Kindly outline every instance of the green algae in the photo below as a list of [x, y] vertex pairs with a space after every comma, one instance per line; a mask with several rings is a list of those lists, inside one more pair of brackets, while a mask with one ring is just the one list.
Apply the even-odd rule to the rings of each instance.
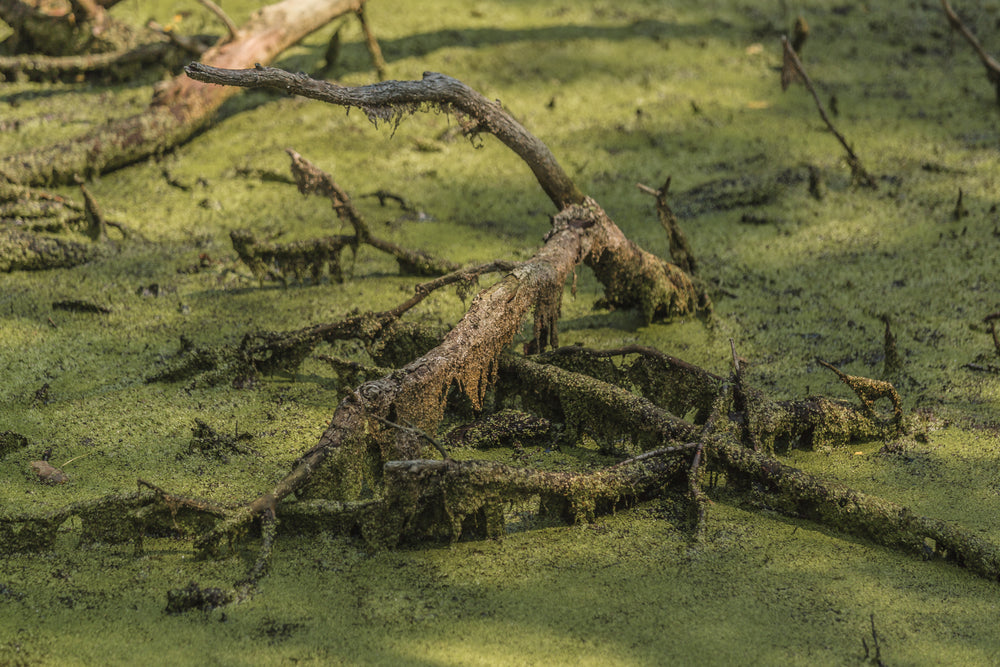
[[[934, 4], [809, 2], [796, 9], [744, 9], [729, 2], [478, 3], [446, 2], [389, 8], [374, 0], [368, 9], [394, 78], [417, 78], [425, 70], [443, 71], [502, 101], [540, 138], [632, 239], [662, 257], [669, 251], [650, 199], [633, 186], [672, 181], [685, 229], [716, 306], [709, 326], [697, 319], [648, 325], [635, 312], [592, 312], [599, 286], [587, 269], [579, 270], [577, 294], [564, 298], [561, 342], [597, 348], [647, 344], [724, 376], [729, 370], [729, 337], [748, 363], [746, 380], [778, 399], [820, 394], [851, 399], [850, 391], [814, 362], [820, 357], [855, 375], [879, 377], [884, 359], [881, 316], [890, 315], [899, 343], [902, 401], [939, 421], [893, 451], [877, 445], [790, 453], [790, 464], [976, 530], [997, 543], [997, 379], [962, 367], [995, 354], [981, 318], [996, 309], [998, 144], [994, 97], [972, 52], [951, 34]], [[937, 561], [920, 561], [801, 521], [741, 508], [720, 491], [710, 510], [706, 541], [692, 548], [669, 498], [580, 527], [547, 527], [490, 540], [367, 555], [355, 543], [327, 536], [278, 539], [272, 571], [255, 598], [227, 609], [173, 616], [164, 613], [170, 588], [229, 586], [246, 572], [246, 554], [219, 561], [194, 561], [190, 541], [147, 539], [143, 558], [124, 546], [77, 547], [83, 526], [67, 521], [49, 553], [5, 558], [0, 573], [0, 659], [16, 663], [191, 662], [397, 664], [583, 663], [587, 664], [858, 663], [873, 613], [888, 663], [995, 664], [996, 587]], [[414, 221], [370, 198], [357, 201], [380, 234], [457, 262], [523, 257], [539, 244], [553, 212], [525, 166], [489, 138], [478, 151], [454, 136], [455, 121], [439, 114], [406, 118], [391, 138], [360, 117], [314, 103], [253, 93], [227, 102], [221, 121], [183, 148], [87, 184], [101, 206], [148, 238], [82, 267], [0, 276], [1, 429], [23, 434], [29, 444], [3, 457], [3, 512], [35, 511], [134, 488], [138, 476], [178, 493], [237, 503], [269, 488], [318, 437], [344, 391], [321, 363], [308, 359], [295, 375], [266, 376], [258, 390], [142, 382], [152, 368], [177, 353], [182, 335], [200, 346], [237, 344], [246, 332], [288, 330], [338, 318], [357, 306], [381, 311], [408, 297], [415, 280], [399, 277], [393, 260], [362, 249], [345, 270], [345, 281], [264, 289], [234, 257], [228, 235], [239, 228], [294, 241], [339, 232], [326, 203], [302, 198], [284, 183], [243, 178], [241, 168], [285, 174], [289, 145], [333, 174], [352, 195], [387, 188], [414, 202], [430, 219]], [[0, 133], [0, 153], [41, 145], [143, 108], [152, 85], [104, 90], [89, 84], [3, 84], [4, 120], [20, 120], [19, 131]], [[779, 36], [799, 10], [814, 28], [803, 61], [822, 95], [838, 97], [837, 125], [881, 183], [878, 192], [851, 189], [839, 146], [822, 130], [805, 90], [779, 91]], [[199, 418], [224, 431], [253, 433], [256, 454], [234, 454], [228, 463], [191, 457], [178, 461]], [[374, 78], [357, 29], [347, 24], [338, 76], [350, 84]], [[57, 465], [87, 453], [67, 467], [71, 483], [43, 488], [28, 477], [27, 464], [50, 446]], [[464, 309], [459, 297], [441, 293], [418, 307], [412, 317], [430, 324], [452, 324]], [[289, 52], [279, 66], [309, 70], [321, 56], [332, 27]], [[106, 303], [114, 312], [99, 318], [50, 308], [64, 298]], [[122, 3], [138, 23], [153, 14], [168, 23], [173, 6]], [[825, 191], [818, 202], [803, 179], [778, 179], [808, 167], [818, 170]], [[973, 24], [992, 26], [1000, 7], [961, 7]], [[737, 184], [711, 202], [696, 187], [722, 180]], [[959, 187], [969, 216], [952, 217]], [[47, 383], [50, 400], [37, 405], [32, 396]], [[239, 23], [251, 7], [226, 7]], [[346, 347], [346, 357], [366, 361], [364, 352]]]

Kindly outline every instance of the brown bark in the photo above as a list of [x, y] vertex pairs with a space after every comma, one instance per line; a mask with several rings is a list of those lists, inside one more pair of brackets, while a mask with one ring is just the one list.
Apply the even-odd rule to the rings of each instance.
[[[695, 312], [700, 300], [684, 272], [641, 249], [627, 238], [594, 201], [584, 196], [563, 170], [547, 147], [500, 107], [461, 82], [441, 74], [426, 73], [421, 81], [392, 81], [356, 88], [345, 87], [270, 68], [230, 70], [194, 63], [185, 69], [194, 80], [235, 86], [276, 89], [363, 110], [373, 122], [399, 122], [403, 114], [429, 104], [458, 114], [468, 133], [485, 131], [493, 134], [525, 160], [544, 191], [560, 210], [541, 250], [494, 285], [480, 292], [461, 321], [449, 332], [441, 344], [408, 365], [379, 380], [366, 383], [339, 405], [319, 442], [300, 459], [290, 474], [274, 489], [249, 505], [241, 521], [260, 514], [289, 494], [349, 498], [381, 484], [382, 465], [388, 461], [414, 459], [420, 456], [420, 442], [410, 429], [387, 428], [386, 423], [413, 424], [427, 432], [435, 430], [443, 416], [449, 392], [457, 390], [466, 396], [473, 410], [481, 409], [487, 388], [495, 382], [501, 355], [517, 334], [528, 311], [535, 309], [534, 350], [556, 344], [556, 327], [562, 290], [571, 271], [582, 261], [591, 267], [606, 287], [607, 302], [617, 305], [638, 306], [647, 318]], [[219, 534], [216, 530], [203, 543], [210, 550]]]
[[417, 110], [423, 105], [434, 105], [468, 119], [463, 125], [468, 133], [489, 132], [519, 155], [532, 170], [543, 190], [560, 210], [572, 204], [583, 204], [584, 196], [560, 166], [548, 148], [503, 110], [499, 102], [489, 100], [460, 81], [439, 73], [427, 72], [421, 81], [389, 81], [362, 87], [346, 87], [273, 68], [258, 67], [251, 70], [240, 71], [211, 63], [207, 62], [193, 63], [185, 69], [192, 79], [221, 85], [272, 89], [315, 99], [339, 106], [359, 108], [374, 122], [398, 123], [403, 115]]
[[[167, 150], [185, 141], [207, 124], [221, 105], [238, 91], [234, 88], [210, 86], [180, 74], [158, 90], [146, 111], [141, 114], [107, 124], [73, 140], [0, 160], [0, 179], [13, 183], [42, 185], [71, 183], [76, 178], [107, 172]], [[202, 58], [206, 62], [222, 67], [250, 67], [257, 63], [268, 63], [286, 49], [338, 16], [359, 9], [366, 0], [285, 0], [257, 11], [239, 31], [235, 39], [206, 51]]]

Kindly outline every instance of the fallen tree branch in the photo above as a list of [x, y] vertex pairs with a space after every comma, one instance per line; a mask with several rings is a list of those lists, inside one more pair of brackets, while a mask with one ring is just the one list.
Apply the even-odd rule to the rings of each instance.
[[10, 52], [21, 53], [31, 52], [52, 56], [74, 55], [112, 51], [134, 40], [134, 31], [128, 26], [113, 20], [101, 5], [91, 0], [78, 0], [74, 3], [32, 3], [21, 0], [0, 0], [0, 19], [12, 28], [14, 34], [5, 45]]
[[657, 190], [640, 183], [636, 185], [639, 190], [655, 197], [656, 201], [656, 209], [661, 225], [667, 233], [671, 258], [673, 262], [690, 275], [694, 275], [696, 271], [696, 261], [692, 250], [681, 228], [676, 216], [668, 204], [667, 199], [672, 178], [668, 177], [663, 186]]
[[[27, 54], [11, 56], [0, 56], [0, 79], [17, 80], [22, 77], [32, 81], [60, 79], [72, 79], [96, 72], [114, 72], [130, 71], [151, 63], [161, 63], [166, 60], [177, 59], [177, 46], [167, 38], [143, 42], [135, 46], [124, 47], [115, 51], [80, 55], [48, 56], [33, 54]], [[199, 58], [207, 47], [203, 47], [195, 53]], [[123, 76], [114, 76], [110, 77], [117, 79]]]
[[[592, 200], [586, 199], [561, 167], [546, 145], [523, 127], [496, 103], [490, 101], [461, 82], [441, 74], [427, 72], [421, 81], [391, 81], [360, 87], [346, 87], [273, 68], [258, 67], [245, 70], [228, 70], [193, 62], [185, 70], [193, 79], [223, 85], [282, 90], [342, 106], [361, 108], [372, 122], [399, 122], [403, 115], [428, 105], [456, 112], [465, 119], [462, 126], [470, 133], [486, 131], [494, 135], [526, 161], [542, 188], [560, 211], [575, 205], [598, 213], [580, 216], [570, 224], [590, 226], [600, 219], [607, 222], [597, 226], [598, 240], [595, 253], [586, 252], [581, 256], [605, 287], [605, 304], [614, 307], [638, 308], [647, 322], [659, 317], [666, 318], [708, 310], [710, 306], [706, 294], [698, 292], [685, 272], [642, 249], [626, 237]], [[536, 311], [535, 338], [543, 347], [557, 345], [556, 322], [559, 304], [554, 302], [555, 286], [545, 295], [539, 295], [541, 307]]]
[[403, 115], [414, 112], [424, 105], [432, 105], [467, 118], [462, 127], [468, 135], [488, 131], [521, 157], [532, 170], [542, 188], [559, 210], [573, 204], [583, 204], [584, 196], [560, 166], [548, 148], [502, 109], [500, 103], [489, 100], [460, 81], [438, 73], [426, 73], [421, 81], [388, 81], [363, 87], [347, 87], [274, 68], [260, 67], [243, 70], [225, 68], [207, 60], [191, 64], [184, 69], [193, 80], [228, 86], [270, 89], [315, 99], [339, 106], [359, 108], [374, 122], [398, 123]]
[[[185, 141], [207, 124], [220, 106], [236, 93], [236, 89], [209, 86], [180, 74], [158, 89], [148, 108], [141, 114], [106, 124], [70, 141], [3, 158], [0, 162], [0, 181], [29, 185], [65, 184], [73, 182], [75, 178], [104, 173], [170, 149]], [[256, 63], [268, 63], [286, 49], [337, 17], [360, 8], [366, 0], [285, 0], [258, 10], [238, 32], [236, 38], [206, 51], [202, 61], [221, 67], [249, 67]]]
[[293, 150], [287, 150], [292, 160], [292, 173], [301, 194], [313, 194], [328, 197], [338, 217], [351, 225], [355, 232], [355, 245], [366, 244], [393, 256], [396, 260], [402, 272], [412, 275], [429, 276], [437, 276], [459, 270], [458, 265], [448, 261], [435, 258], [423, 252], [407, 249], [372, 234], [368, 225], [345, 191], [335, 182], [331, 176]]
[[969, 531], [942, 521], [917, 515], [905, 507], [878, 497], [862, 493], [836, 482], [821, 480], [773, 459], [726, 442], [719, 442], [714, 449], [716, 459], [731, 480], [747, 488], [757, 487], [751, 494], [756, 501], [787, 515], [809, 519], [846, 533], [862, 537], [883, 545], [901, 549], [914, 554], [932, 553], [987, 579], [1000, 582], [1000, 549]]

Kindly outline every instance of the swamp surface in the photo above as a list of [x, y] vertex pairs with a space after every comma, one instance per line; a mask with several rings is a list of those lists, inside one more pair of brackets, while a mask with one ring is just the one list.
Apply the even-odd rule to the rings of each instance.
[[[425, 70], [445, 73], [496, 99], [549, 146], [572, 177], [638, 244], [663, 257], [670, 253], [651, 198], [636, 189], [637, 181], [658, 188], [670, 175], [672, 200], [715, 308], [711, 318], [644, 324], [638, 313], [594, 310], [601, 287], [586, 268], [564, 295], [560, 342], [600, 348], [645, 344], [725, 376], [731, 365], [730, 338], [746, 363], [747, 380], [778, 400], [817, 395], [854, 398], [816, 358], [856, 375], [879, 377], [885, 371], [884, 318], [890, 321], [902, 365], [894, 377], [914, 433], [896, 442], [789, 453], [787, 463], [968, 528], [1000, 543], [1000, 424], [996, 349], [984, 318], [1000, 309], [1000, 108], [980, 62], [933, 2], [805, 2], [661, 1], [497, 2], [370, 0], [368, 14], [394, 79], [418, 79]], [[242, 575], [254, 554], [200, 562], [186, 539], [147, 539], [141, 558], [127, 545], [77, 547], [79, 525], [65, 524], [53, 551], [0, 557], [0, 664], [410, 664], [425, 665], [862, 664], [875, 657], [873, 625], [885, 664], [1000, 664], [1000, 586], [936, 559], [922, 560], [736, 500], [714, 488], [704, 540], [694, 543], [671, 499], [653, 501], [585, 525], [530, 525], [499, 539], [418, 545], [372, 554], [352, 539], [331, 535], [279, 537], [270, 572], [253, 598], [211, 611], [166, 614], [166, 592], [192, 582], [226, 587]], [[319, 102], [246, 91], [228, 102], [211, 127], [175, 151], [86, 182], [105, 214], [140, 234], [81, 267], [0, 274], [0, 430], [22, 435], [28, 443], [0, 457], [0, 506], [5, 514], [41, 510], [134, 488], [139, 477], [177, 493], [228, 503], [251, 499], [272, 486], [319, 437], [348, 389], [320, 358], [308, 358], [296, 375], [268, 377], [250, 390], [202, 381], [145, 383], [187, 340], [198, 346], [236, 344], [247, 332], [288, 330], [339, 319], [354, 308], [383, 310], [402, 302], [421, 278], [401, 277], [393, 260], [364, 247], [345, 265], [346, 279], [261, 284], [236, 257], [228, 234], [238, 229], [283, 242], [329, 235], [339, 228], [327, 201], [300, 197], [289, 179], [287, 147], [334, 175], [382, 236], [460, 263], [525, 259], [539, 246], [555, 211], [521, 160], [489, 136], [472, 147], [446, 114], [413, 114], [394, 129]], [[122, 85], [0, 82], [0, 156], [48, 143], [145, 108], [159, 73]], [[812, 29], [801, 56], [819, 95], [879, 188], [859, 188], [805, 88], [780, 89], [781, 38], [801, 14]], [[113, 14], [140, 23], [151, 17], [198, 33], [218, 29], [193, 2], [124, 0]], [[370, 84], [376, 77], [356, 21], [343, 21], [340, 58], [330, 75], [346, 85]], [[187, 452], [197, 419], [221, 432], [252, 435], [246, 448], [221, 458]], [[1000, 2], [966, 2], [956, 7], [989, 52], [1000, 53]], [[467, 305], [453, 290], [434, 294], [406, 316], [416, 322], [449, 326]], [[313, 71], [339, 21], [285, 53], [275, 65], [291, 71]], [[70, 481], [43, 486], [28, 466], [46, 451]], [[523, 461], [558, 469], [578, 455], [533, 447], [519, 453]], [[413, 211], [365, 196], [381, 189], [406, 199]], [[243, 0], [225, 8], [241, 24], [255, 5]], [[83, 313], [53, 306], [76, 300], [108, 310]], [[79, 188], [56, 188], [57, 193], [80, 201]], [[336, 351], [363, 360], [360, 348]]]

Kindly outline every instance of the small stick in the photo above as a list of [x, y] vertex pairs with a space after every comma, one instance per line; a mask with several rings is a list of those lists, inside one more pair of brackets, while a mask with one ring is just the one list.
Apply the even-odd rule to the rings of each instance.
[[235, 39], [237, 35], [238, 29], [236, 25], [220, 6], [211, 0], [199, 0], [200, 3], [219, 18], [226, 28], [228, 35], [226, 39], [220, 41], [218, 45], [226, 43]]
[[73, 462], [90, 455], [95, 452], [87, 452], [83, 454], [79, 455], [68, 460], [61, 465], [60, 468], [64, 468]]
[[399, 424], [388, 420], [376, 415], [370, 415], [380, 422], [391, 427], [395, 428], [415, 436], [426, 440], [431, 444], [441, 453], [445, 460], [452, 460], [444, 446], [431, 436], [425, 432], [408, 424]]
[[997, 98], [997, 104], [1000, 105], [1000, 64], [985, 51], [971, 32], [964, 24], [950, 5], [947, 0], [941, 0], [943, 9], [952, 28], [956, 30], [966, 39], [976, 52], [985, 68], [988, 81], [995, 86]]
[[609, 467], [609, 469], [619, 466], [622, 466], [666, 454], [671, 454], [701, 447], [700, 443], [696, 442], [690, 442], [674, 446], [667, 446], [648, 451], [636, 456], [619, 462]]
[[695, 454], [692, 461], [689, 474], [689, 490], [691, 498], [694, 503], [694, 511], [696, 524], [695, 531], [696, 538], [700, 539], [704, 533], [707, 510], [707, 506], [709, 499], [702, 489], [699, 479], [700, 466], [704, 450], [704, 439], [697, 444]]
[[829, 119], [816, 91], [800, 60], [786, 37], [782, 35], [781, 39], [784, 53], [784, 61], [782, 71], [782, 89], [786, 90], [789, 84], [794, 80], [801, 80], [812, 96], [822, 119], [828, 128], [841, 144], [847, 153], [847, 161], [855, 181], [859, 184], [877, 190], [877, 181], [866, 172], [857, 156], [853, 151], [842, 134], [840, 134]]
[[245, 599], [256, 587], [260, 580], [268, 571], [273, 551], [273, 547], [277, 532], [277, 526], [278, 522], [273, 507], [267, 507], [261, 515], [261, 546], [256, 560], [244, 579], [237, 583], [241, 599]]
[[657, 190], [637, 182], [637, 188], [644, 193], [650, 194], [656, 198], [656, 208], [661, 225], [667, 233], [671, 258], [676, 265], [690, 275], [694, 275], [696, 271], [696, 262], [692, 251], [675, 215], [667, 202], [667, 196], [672, 178], [668, 176], [663, 186]]
[[1000, 318], [1000, 311], [987, 316], [983, 321], [988, 324], [989, 328], [988, 330], [992, 337], [998, 355], [1000, 355], [1000, 338], [997, 333], [995, 325], [995, 321]]
[[365, 10], [365, 6], [363, 5], [355, 12], [358, 18], [363, 31], [367, 48], [371, 57], [377, 73], [379, 81], [385, 81], [387, 66], [382, 54], [379, 44], [366, 18]]

